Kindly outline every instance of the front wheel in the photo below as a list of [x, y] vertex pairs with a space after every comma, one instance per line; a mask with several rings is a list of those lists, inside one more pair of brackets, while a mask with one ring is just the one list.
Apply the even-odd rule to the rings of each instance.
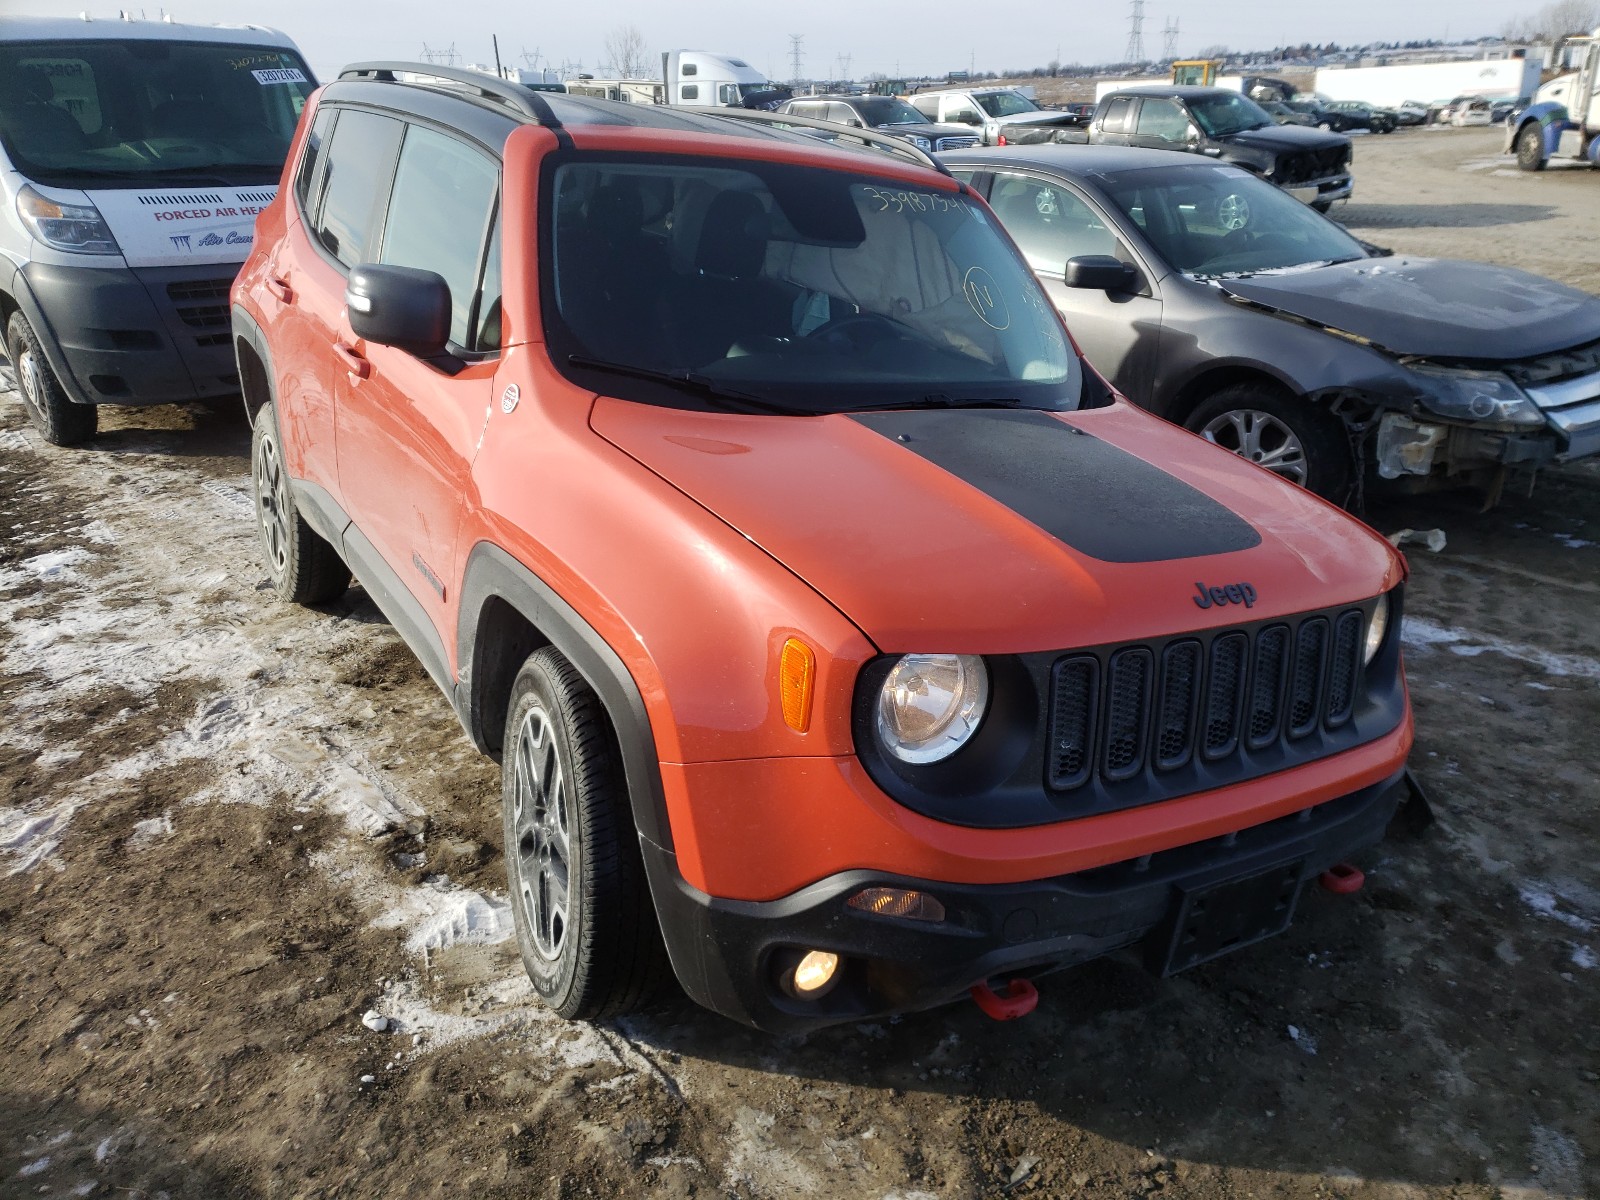
[[1334, 202], [1330, 200], [1319, 199], [1311, 202], [1310, 206], [1317, 212], [1325, 215], [1330, 212]]
[[666, 975], [666, 957], [644, 873], [618, 749], [601, 702], [573, 666], [548, 646], [530, 655], [514, 680], [504, 737], [502, 771], [504, 849], [514, 924], [520, 953], [535, 990], [558, 1015], [572, 1020], [617, 1016], [639, 1007], [657, 990]]
[[1518, 168], [1524, 171], [1535, 172], [1543, 170], [1546, 164], [1543, 131], [1541, 126], [1536, 122], [1530, 122], [1516, 137], [1516, 157]]
[[74, 403], [68, 396], [48, 362], [36, 335], [24, 314], [18, 310], [12, 314], [6, 328], [6, 352], [14, 370], [17, 388], [32, 423], [45, 441], [58, 446], [73, 446], [94, 437], [98, 424], [98, 409], [94, 406]]
[[1308, 402], [1263, 384], [1237, 384], [1217, 391], [1198, 405], [1183, 424], [1194, 433], [1338, 504], [1345, 502], [1354, 470], [1348, 435], [1342, 421]]

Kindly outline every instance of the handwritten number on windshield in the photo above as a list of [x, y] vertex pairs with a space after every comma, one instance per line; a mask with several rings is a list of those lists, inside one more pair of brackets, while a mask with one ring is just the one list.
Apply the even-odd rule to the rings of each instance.
[[868, 200], [875, 202], [876, 206], [871, 211], [879, 213], [892, 212], [897, 214], [908, 211], [919, 213], [941, 213], [953, 211], [964, 213], [969, 211], [964, 201], [957, 197], [949, 197], [937, 194], [906, 191], [894, 191], [863, 185], [861, 190]]

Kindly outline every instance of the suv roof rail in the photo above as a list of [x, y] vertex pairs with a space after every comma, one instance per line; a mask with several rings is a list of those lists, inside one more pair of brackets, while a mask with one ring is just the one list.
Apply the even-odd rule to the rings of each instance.
[[840, 139], [849, 138], [860, 142], [864, 147], [882, 150], [900, 156], [949, 176], [951, 172], [943, 163], [903, 138], [795, 114], [747, 109], [726, 108], [702, 111], [706, 115], [785, 127], [816, 129], [829, 133]]
[[544, 96], [524, 86], [476, 71], [438, 66], [433, 64], [396, 61], [373, 61], [351, 64], [342, 69], [338, 76], [339, 80], [364, 80], [380, 82], [403, 82], [396, 77], [400, 73], [419, 76], [464, 86], [474, 93], [473, 98], [503, 106], [544, 126], [554, 129], [563, 128]]

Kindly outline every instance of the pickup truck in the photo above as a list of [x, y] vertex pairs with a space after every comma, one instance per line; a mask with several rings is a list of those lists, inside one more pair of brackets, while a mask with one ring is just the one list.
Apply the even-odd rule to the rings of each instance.
[[1216, 87], [1152, 86], [1121, 89], [1104, 95], [1086, 132], [1077, 139], [1100, 145], [1123, 145], [1194, 152], [1239, 166], [1279, 186], [1320, 212], [1327, 212], [1335, 202], [1348, 199], [1354, 190], [1350, 173], [1351, 142], [1347, 136], [1295, 126], [1280, 126], [1254, 101], [1234, 90]]
[[1035, 144], [1056, 141], [1081, 141], [1085, 117], [1078, 111], [1044, 109], [1022, 92], [1013, 88], [991, 87], [925, 92], [910, 96], [910, 103], [931, 122], [971, 126], [979, 135], [982, 145]]

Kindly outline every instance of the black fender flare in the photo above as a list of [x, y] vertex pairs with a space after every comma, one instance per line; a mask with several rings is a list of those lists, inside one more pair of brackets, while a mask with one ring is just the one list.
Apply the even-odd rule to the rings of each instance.
[[483, 635], [485, 609], [496, 599], [507, 605], [573, 664], [600, 699], [611, 719], [617, 739], [636, 828], [641, 837], [669, 852], [673, 846], [655, 740], [640, 689], [618, 654], [577, 611], [531, 570], [500, 547], [480, 541], [470, 552], [463, 575], [458, 620], [456, 710], [477, 747], [491, 753], [501, 731], [487, 728], [485, 717], [492, 710], [488, 684], [520, 669], [521, 656], [513, 663], [506, 662], [506, 647]]
[[231, 308], [231, 321], [236, 367], [240, 377], [242, 398], [249, 424], [253, 428], [260, 405], [252, 405], [248, 392], [246, 375], [238, 351], [240, 342], [247, 343], [260, 360], [266, 377], [264, 381], [269, 397], [275, 396], [273, 363], [270, 349], [265, 335], [258, 323], [250, 313], [235, 303]]

